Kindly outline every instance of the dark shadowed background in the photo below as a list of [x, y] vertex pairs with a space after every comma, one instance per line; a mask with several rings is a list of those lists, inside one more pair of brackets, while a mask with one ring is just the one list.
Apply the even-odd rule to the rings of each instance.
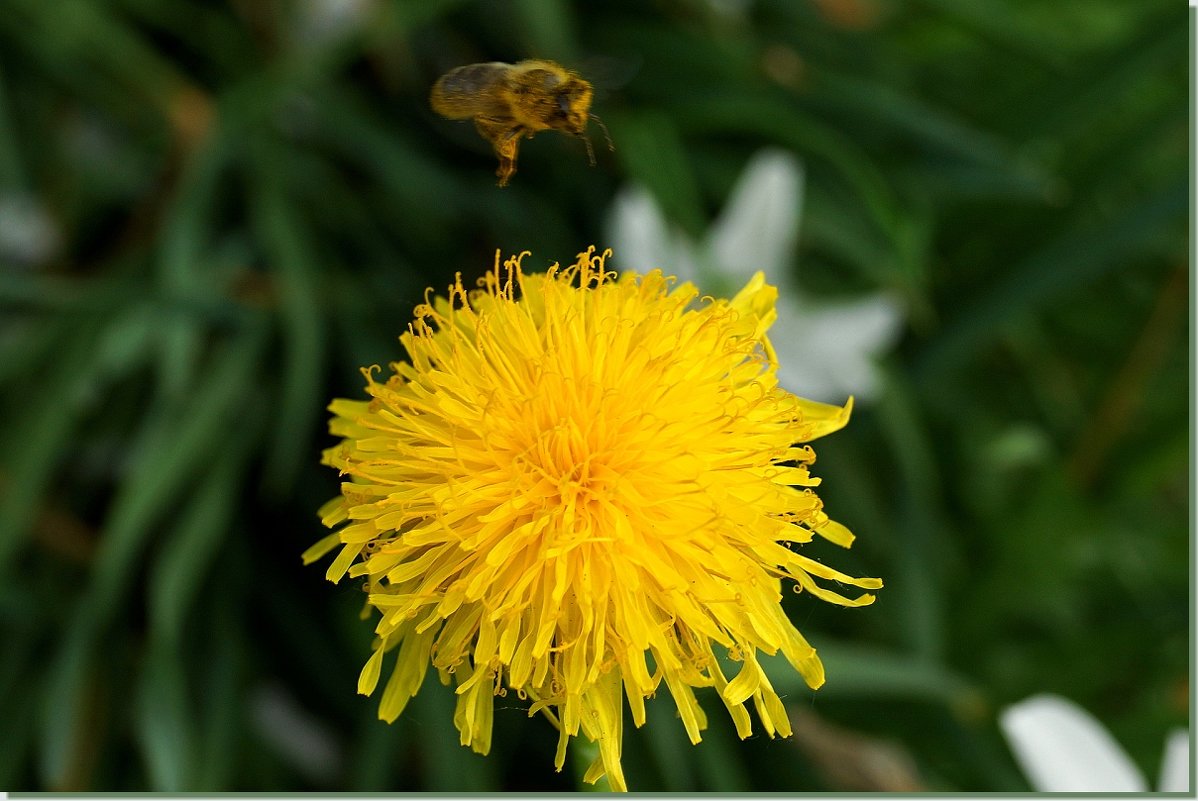
[[[829, 683], [817, 692], [781, 682], [797, 733], [792, 739], [739, 741], [712, 690], [701, 694], [712, 722], [701, 746], [691, 747], [667, 697], [650, 704], [646, 729], [625, 734], [625, 771], [634, 790], [1027, 790], [995, 722], [1001, 707], [1045, 690], [1067, 696], [1096, 714], [1151, 778], [1167, 732], [1189, 718], [1188, 519], [1187, 14], [1180, 0], [620, 0], [615, 2], [330, 0], [1, 0], [0, 10], [0, 788], [11, 790], [572, 790], [585, 764], [552, 772], [555, 731], [511, 695], [497, 709], [495, 747], [486, 759], [458, 746], [450, 695], [433, 678], [396, 724], [387, 726], [354, 687], [371, 642], [360, 590], [301, 565], [299, 553], [323, 534], [314, 510], [338, 490], [335, 472], [317, 465], [331, 397], [361, 395], [359, 366], [401, 358], [398, 339], [425, 287], [482, 274], [496, 251], [531, 250], [537, 268], [604, 241], [613, 198], [633, 183], [650, 189], [671, 225], [700, 240], [752, 155], [768, 145], [791, 152], [805, 167], [805, 198], [791, 284], [828, 303], [883, 291], [902, 306], [902, 331], [881, 359], [879, 388], [845, 430], [817, 444], [821, 498], [859, 537], [836, 567], [887, 581], [874, 607], [846, 611], [799, 595], [787, 600], [793, 619], [826, 658]], [[435, 117], [425, 100], [436, 76], [459, 64], [553, 58], [590, 78], [616, 150], [592, 128], [598, 165], [590, 168], [581, 141], [548, 132], [525, 144], [510, 188], [494, 186], [494, 156], [470, 126]]]

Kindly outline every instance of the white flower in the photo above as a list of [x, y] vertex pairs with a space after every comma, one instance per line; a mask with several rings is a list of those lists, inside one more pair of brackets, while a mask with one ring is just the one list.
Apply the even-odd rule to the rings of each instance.
[[333, 44], [357, 34], [367, 27], [379, 4], [378, 0], [300, 0], [292, 19], [293, 25], [292, 35], [303, 49], [316, 49]]
[[668, 225], [657, 203], [646, 190], [636, 187], [624, 190], [614, 202], [609, 227], [610, 240], [620, 262], [641, 271], [659, 267], [695, 284], [714, 296], [722, 296], [745, 284], [757, 270], [764, 270], [769, 281], [779, 287], [778, 319], [770, 333], [779, 358], [778, 380], [786, 389], [804, 397], [827, 402], [839, 402], [851, 394], [864, 401], [874, 393], [878, 382], [873, 359], [891, 347], [899, 332], [902, 314], [896, 301], [880, 293], [848, 303], [825, 304], [806, 299], [792, 281], [790, 263], [797, 239], [802, 197], [803, 170], [795, 157], [784, 151], [769, 148], [756, 154], [746, 167], [722, 213], [699, 246]]
[[[999, 722], [1017, 760], [1033, 787], [1040, 792], [1148, 792], [1148, 786], [1144, 776], [1100, 722], [1082, 708], [1065, 698], [1050, 694], [1038, 694], [1002, 710]], [[1190, 758], [1189, 733], [1175, 730], [1168, 735], [1158, 786], [1160, 792], [1189, 792]]]
[[39, 202], [30, 195], [9, 192], [0, 195], [0, 262], [7, 262], [26, 267], [41, 267], [53, 257], [61, 244], [61, 234], [53, 219]]
[[340, 769], [343, 759], [335, 734], [309, 711], [303, 708], [295, 697], [280, 685], [273, 683], [264, 683], [252, 690], [248, 702], [253, 729], [276, 754], [286, 760], [309, 779], [324, 784], [332, 782]]

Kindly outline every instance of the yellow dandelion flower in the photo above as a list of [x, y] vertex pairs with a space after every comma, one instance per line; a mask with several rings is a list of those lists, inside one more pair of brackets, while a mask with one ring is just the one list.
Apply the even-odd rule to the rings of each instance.
[[[303, 554], [307, 564], [341, 546], [326, 576], [365, 578], [368, 605], [379, 613], [374, 651], [359, 677], [359, 693], [372, 694], [389, 660], [378, 716], [393, 722], [417, 692], [431, 664], [458, 695], [454, 721], [464, 744], [485, 755], [490, 747], [494, 697], [511, 689], [560, 729], [555, 765], [561, 770], [569, 739], [580, 734], [597, 744], [598, 757], [584, 778], [591, 783], [606, 774], [613, 789], [627, 789], [620, 762], [624, 700], [637, 727], [645, 723], [645, 702], [665, 683], [692, 743], [707, 725], [694, 688], [714, 686], [743, 739], [751, 733], [750, 699], [767, 734], [790, 735], [788, 717], [757, 656], [781, 652], [813, 689], [825, 681], [820, 659], [780, 607], [783, 584], [846, 607], [871, 603], [872, 594], [848, 599], [816, 581], [828, 580], [875, 590], [880, 580], [852, 578], [796, 551], [816, 534], [847, 548], [854, 535], [824, 514], [809, 467], [816, 457], [806, 442], [843, 427], [852, 409], [803, 400], [779, 388], [767, 330], [775, 318], [776, 291], [759, 272], [732, 300], [700, 298], [696, 287], [653, 273], [614, 275], [591, 247], [569, 268], [524, 275], [520, 255], [494, 267], [469, 293], [458, 278], [449, 295], [419, 306], [401, 341], [409, 355], [383, 383], [363, 369], [369, 401], [334, 400], [330, 430], [343, 441], [325, 451], [322, 461], [348, 477], [339, 496], [320, 509], [324, 524], [339, 529]], [[736, 676], [726, 676], [720, 658], [740, 663]]]

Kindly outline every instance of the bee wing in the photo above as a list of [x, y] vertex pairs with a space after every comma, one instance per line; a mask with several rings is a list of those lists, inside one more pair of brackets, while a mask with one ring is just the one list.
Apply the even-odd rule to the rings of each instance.
[[607, 99], [615, 92], [631, 82], [632, 78], [638, 74], [643, 63], [643, 58], [638, 56], [617, 57], [597, 54], [584, 57], [578, 65], [578, 71], [592, 83], [596, 99]]
[[507, 102], [501, 91], [510, 65], [499, 62], [492, 62], [462, 66], [449, 71], [438, 79], [430, 92], [430, 104], [435, 112], [450, 119], [467, 119], [480, 116], [498, 118], [510, 115]]

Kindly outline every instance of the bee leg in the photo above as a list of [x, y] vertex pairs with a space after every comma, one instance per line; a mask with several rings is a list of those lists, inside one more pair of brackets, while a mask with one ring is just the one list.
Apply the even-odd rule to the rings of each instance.
[[519, 141], [524, 132], [519, 125], [514, 126], [511, 120], [500, 120], [482, 117], [475, 117], [476, 128], [482, 137], [491, 143], [499, 162], [496, 174], [499, 179], [498, 184], [501, 188], [507, 185], [511, 177], [515, 173]]
[[497, 140], [494, 145], [495, 152], [499, 160], [496, 174], [499, 179], [498, 186], [502, 187], [507, 185], [511, 177], [516, 171], [516, 165], [520, 136], [513, 136], [505, 140]]

